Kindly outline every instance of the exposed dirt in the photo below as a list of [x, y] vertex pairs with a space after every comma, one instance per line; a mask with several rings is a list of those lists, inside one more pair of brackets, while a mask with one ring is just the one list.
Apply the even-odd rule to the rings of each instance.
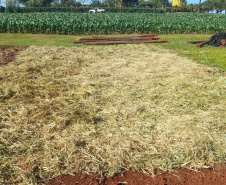
[[8, 64], [10, 62], [14, 61], [17, 54], [21, 51], [26, 49], [27, 47], [28, 49], [28, 46], [20, 47], [16, 47], [4, 46], [0, 46], [0, 66], [2, 66]]
[[112, 177], [104, 177], [92, 175], [88, 175], [80, 173], [77, 173], [73, 175], [63, 175], [52, 179], [47, 182], [47, 185], [226, 185], [226, 165], [218, 165], [213, 168], [205, 169], [194, 170], [184, 169], [176, 169], [170, 172], [164, 172], [159, 169], [155, 170], [155, 178], [151, 175], [134, 172], [126, 172], [122, 174], [117, 174]]

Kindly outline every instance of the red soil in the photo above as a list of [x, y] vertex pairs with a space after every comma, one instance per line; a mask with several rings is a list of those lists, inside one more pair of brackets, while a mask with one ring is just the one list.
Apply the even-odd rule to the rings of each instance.
[[4, 46], [0, 46], [0, 66], [2, 66], [8, 64], [8, 63], [13, 61], [18, 53], [21, 51], [26, 49], [27, 47], [28, 46], [20, 47], [16, 47]]
[[80, 173], [77, 173], [73, 175], [63, 175], [52, 179], [47, 182], [47, 185], [226, 185], [226, 165], [218, 165], [213, 168], [205, 169], [194, 170], [184, 169], [176, 169], [169, 172], [164, 172], [159, 169], [155, 170], [155, 178], [151, 175], [135, 172], [126, 172], [122, 174], [117, 174], [112, 177], [107, 177], [96, 175], [88, 175]]

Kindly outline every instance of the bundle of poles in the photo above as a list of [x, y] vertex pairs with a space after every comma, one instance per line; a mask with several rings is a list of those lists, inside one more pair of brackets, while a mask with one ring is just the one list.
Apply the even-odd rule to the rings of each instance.
[[160, 38], [156, 38], [154, 37], [158, 35], [156, 34], [147, 34], [145, 35], [136, 36], [124, 37], [94, 37], [94, 36], [91, 38], [82, 38], [77, 41], [73, 42], [74, 43], [82, 43], [88, 45], [105, 45], [122, 44], [129, 44], [146, 43], [164, 43], [168, 41], [166, 40], [161, 40]]

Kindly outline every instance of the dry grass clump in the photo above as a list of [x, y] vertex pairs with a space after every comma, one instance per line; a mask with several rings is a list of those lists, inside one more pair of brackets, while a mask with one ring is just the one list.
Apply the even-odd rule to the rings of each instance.
[[31, 47], [19, 55], [17, 60], [5, 67], [0, 69], [0, 150], [0, 183], [11, 183], [32, 184], [43, 181], [61, 174], [68, 174], [80, 171], [87, 172], [95, 172], [109, 175], [126, 170], [135, 170], [143, 172], [151, 171], [156, 167], [167, 169], [178, 167], [194, 168], [207, 167], [214, 163], [225, 162], [225, 136], [226, 84], [213, 78], [210, 72], [215, 70], [193, 62], [189, 60], [170, 53], [170, 51], [143, 44], [137, 45], [93, 47], [79, 48], [74, 49], [54, 47]]

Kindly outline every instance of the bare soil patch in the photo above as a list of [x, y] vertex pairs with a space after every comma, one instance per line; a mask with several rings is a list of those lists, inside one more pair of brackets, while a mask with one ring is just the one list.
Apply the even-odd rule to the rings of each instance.
[[71, 185], [76, 185], [80, 184], [87, 185], [93, 184], [91, 185], [139, 185], [143, 184], [148, 185], [195, 185], [193, 184], [200, 185], [225, 185], [226, 177], [226, 171], [225, 165], [218, 165], [213, 168], [205, 169], [194, 170], [184, 169], [175, 169], [170, 172], [165, 172], [159, 169], [154, 170], [155, 175], [139, 173], [137, 172], [125, 172], [122, 174], [117, 174], [112, 177], [105, 177], [98, 175], [98, 176], [79, 173], [72, 175], [64, 175], [54, 178], [47, 182], [47, 185], [60, 185], [64, 184]]
[[28, 48], [28, 46], [20, 47], [3, 46], [0, 46], [0, 66], [2, 66], [8, 64], [10, 62], [14, 61], [14, 60], [16, 56], [19, 52], [24, 50]]

